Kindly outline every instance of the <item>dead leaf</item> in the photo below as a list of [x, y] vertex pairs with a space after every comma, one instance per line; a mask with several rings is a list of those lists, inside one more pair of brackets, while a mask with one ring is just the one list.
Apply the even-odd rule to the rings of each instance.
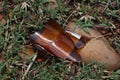
[[3, 26], [4, 25], [8, 22], [3, 18], [2, 19], [0, 22]]
[[23, 60], [28, 59], [28, 57], [29, 57], [35, 53], [32, 46], [28, 45], [27, 45], [23, 47], [20, 53], [21, 56]]
[[0, 20], [4, 19], [3, 18], [3, 15], [0, 15]]
[[4, 14], [0, 14], [0, 24], [5, 25], [7, 22], [5, 18], [5, 15]]
[[[31, 18], [32, 20], [36, 20], [37, 18], [37, 16], [33, 13], [32, 15], [31, 13]], [[26, 17], [24, 21], [26, 25], [29, 21], [31, 21], [29, 17]]]
[[[35, 51], [33, 46], [27, 45], [25, 46], [21, 49], [21, 50], [20, 54], [23, 60], [25, 60], [29, 58], [31, 56], [36, 53]], [[37, 56], [36, 60], [39, 62], [45, 61], [45, 60], [49, 57], [45, 55], [43, 50], [39, 50], [37, 53], [38, 53]]]
[[[89, 29], [89, 33], [91, 34], [87, 34], [83, 29], [79, 28], [78, 28], [74, 30], [74, 27], [72, 27], [76, 24], [73, 22], [69, 22], [68, 26], [70, 30], [78, 34], [83, 35], [89, 38], [91, 38], [91, 40], [87, 42], [87, 44], [80, 50], [79, 51], [80, 54], [83, 62], [88, 63], [92, 63], [90, 62], [96, 61], [101, 64], [101, 63], [107, 65], [105, 66], [107, 70], [114, 70], [119, 68], [120, 66], [120, 58], [119, 56], [115, 51], [110, 45], [108, 41], [106, 40], [104, 36], [101, 35], [98, 31], [91, 29]], [[96, 38], [100, 36], [103, 36], [99, 38]]]

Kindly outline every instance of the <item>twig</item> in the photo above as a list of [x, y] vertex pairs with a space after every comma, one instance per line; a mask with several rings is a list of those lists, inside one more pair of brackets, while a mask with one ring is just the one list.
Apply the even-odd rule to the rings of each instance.
[[33, 60], [34, 62], [37, 57], [37, 55], [36, 53], [32, 59], [32, 62], [28, 65], [27, 69], [24, 74], [22, 78], [22, 80], [24, 80], [25, 77], [32, 66], [33, 64]]

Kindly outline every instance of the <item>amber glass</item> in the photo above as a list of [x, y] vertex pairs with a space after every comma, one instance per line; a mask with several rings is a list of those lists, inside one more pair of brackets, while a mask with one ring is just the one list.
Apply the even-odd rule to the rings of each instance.
[[51, 19], [51, 21], [50, 19], [43, 28], [44, 29], [42, 29], [39, 31], [35, 33], [30, 36], [33, 41], [43, 47], [50, 52], [55, 55], [59, 57], [64, 59], [68, 59], [76, 62], [80, 62], [81, 59], [80, 54], [78, 54], [75, 48], [75, 45], [71, 38], [65, 31], [56, 21]]

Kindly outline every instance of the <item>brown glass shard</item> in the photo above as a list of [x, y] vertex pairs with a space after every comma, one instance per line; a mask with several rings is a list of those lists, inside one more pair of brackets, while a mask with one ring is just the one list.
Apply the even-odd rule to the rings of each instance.
[[44, 29], [39, 30], [41, 31], [36, 32], [30, 36], [33, 41], [37, 44], [43, 47], [48, 51], [57, 56], [64, 59], [68, 59], [73, 61], [76, 62], [80, 62], [81, 60], [80, 54], [78, 54], [75, 48], [75, 45], [71, 38], [66, 32], [55, 20], [51, 19], [50, 19], [47, 24], [42, 28]]
[[70, 31], [66, 31], [72, 40], [75, 45], [75, 48], [80, 49], [78, 48], [83, 48], [84, 46], [84, 44], [81, 40], [81, 35], [75, 34], [74, 33]]
[[[75, 45], [76, 48], [79, 49], [83, 48], [85, 45], [85, 44], [91, 39], [87, 37], [82, 35], [79, 35], [70, 31], [66, 31], [72, 40]], [[74, 34], [74, 35], [73, 36], [73, 34]]]

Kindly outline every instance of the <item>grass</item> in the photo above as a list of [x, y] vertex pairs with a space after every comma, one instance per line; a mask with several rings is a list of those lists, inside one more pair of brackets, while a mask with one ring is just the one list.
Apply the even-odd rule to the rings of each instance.
[[[0, 79], [3, 80], [18, 80], [22, 77], [24, 72], [26, 69], [27, 65], [31, 62], [31, 58], [23, 60], [20, 53], [21, 52], [21, 48], [25, 46], [26, 45], [30, 45], [30, 42], [29, 35], [40, 29], [43, 25], [50, 17], [56, 19], [61, 25], [66, 26], [66, 24], [70, 21], [74, 21], [87, 31], [89, 30], [89, 27], [92, 27], [97, 24], [103, 24], [101, 25], [112, 26], [107, 28], [112, 29], [111, 27], [116, 27], [117, 30], [119, 27], [120, 16], [119, 13], [120, 6], [120, 2], [117, 0], [117, 5], [115, 6], [112, 5], [112, 1], [109, 10], [106, 10], [104, 14], [101, 14], [100, 11], [97, 6], [101, 6], [99, 5], [103, 2], [106, 2], [107, 4], [107, 0], [89, 0], [90, 2], [89, 3], [84, 0], [82, 0], [80, 4], [77, 4], [80, 2], [76, 0], [74, 0], [74, 3], [71, 2], [67, 7], [63, 6], [63, 4], [62, 0], [57, 0], [58, 4], [57, 8], [53, 10], [50, 10], [50, 8], [45, 6], [45, 3], [49, 0], [35, 0], [37, 1], [31, 0], [25, 0], [27, 1], [19, 0], [3, 0], [5, 1], [0, 1], [0, 14], [4, 15], [4, 19], [5, 21], [0, 24], [0, 56], [1, 54], [4, 59], [0, 62]], [[42, 62], [33, 61], [33, 65], [26, 76], [25, 75], [25, 80], [61, 80], [65, 79], [72, 80], [72, 79], [77, 80], [88, 80], [90, 79], [101, 80], [105, 79], [103, 77], [104, 75], [106, 80], [118, 80], [120, 75], [120, 70], [115, 71], [105, 72], [103, 65], [99, 65], [96, 63], [92, 63], [87, 65], [83, 63], [82, 66], [79, 64], [75, 65], [75, 66], [65, 61], [58, 58], [52, 57], [50, 57], [51, 63], [52, 61], [51, 65], [47, 65], [48, 61]], [[118, 33], [114, 33], [117, 35], [115, 35], [111, 38], [109, 40], [111, 44], [116, 50], [117, 51], [119, 51], [120, 47], [119, 37]], [[87, 17], [85, 20], [86, 15], [90, 15], [90, 16], [95, 18], [95, 20], [91, 18]], [[23, 3], [27, 5], [22, 7], [20, 7], [24, 4]], [[84, 16], [85, 16], [82, 20], [81, 18]], [[102, 8], [104, 7], [99, 7]], [[69, 18], [67, 17], [70, 16]]]

